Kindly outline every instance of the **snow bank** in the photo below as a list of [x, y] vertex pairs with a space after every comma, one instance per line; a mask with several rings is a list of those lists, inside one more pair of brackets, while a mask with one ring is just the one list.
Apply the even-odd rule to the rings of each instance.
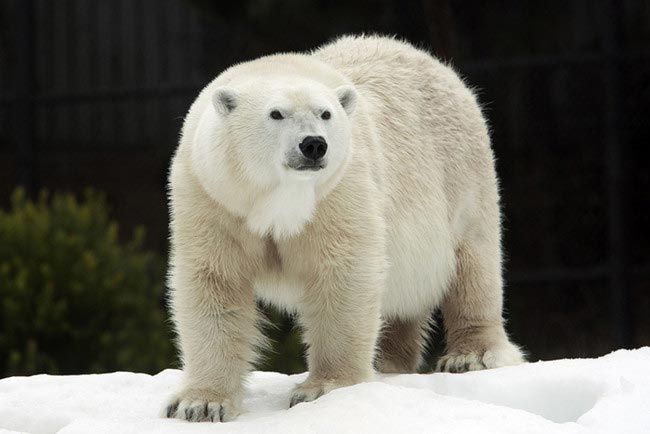
[[267, 372], [251, 373], [243, 414], [235, 421], [227, 423], [193, 423], [158, 418], [167, 396], [171, 394], [180, 380], [181, 372], [168, 369], [154, 376], [121, 372], [101, 375], [12, 377], [0, 380], [0, 434], [15, 432], [44, 433], [220, 433], [364, 433], [430, 432], [441, 433], [650, 433], [650, 347], [631, 351], [622, 350], [598, 359], [559, 360], [464, 374], [392, 375], [381, 376], [376, 381], [334, 391], [311, 403], [304, 403], [287, 410], [291, 387], [305, 378], [305, 374], [290, 376]]

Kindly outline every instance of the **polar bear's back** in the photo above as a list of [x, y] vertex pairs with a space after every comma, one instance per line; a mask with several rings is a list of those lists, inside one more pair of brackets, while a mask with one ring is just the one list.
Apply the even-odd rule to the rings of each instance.
[[385, 210], [389, 237], [388, 249], [392, 266], [383, 303], [386, 313], [412, 314], [402, 302], [404, 290], [408, 287], [413, 298], [422, 295], [423, 304], [432, 287], [444, 289], [455, 271], [455, 251], [463, 239], [477, 235], [491, 239], [498, 245], [500, 226], [497, 185], [487, 127], [474, 95], [452, 69], [412, 45], [390, 37], [343, 37], [315, 51], [313, 55], [329, 64], [352, 81], [363, 98], [375, 127], [384, 163], [384, 188], [387, 201]]
[[[382, 143], [388, 170], [396, 170], [402, 173], [408, 168], [422, 175], [446, 175], [436, 181], [457, 182], [450, 170], [471, 164], [469, 172], [492, 171], [492, 157], [487, 128], [475, 96], [452, 68], [442, 63], [427, 53], [399, 40], [385, 37], [347, 36], [317, 50], [313, 55], [323, 60], [350, 79], [367, 101]], [[476, 181], [485, 182], [484, 173], [478, 174]], [[472, 178], [472, 173], [465, 172], [462, 178]], [[431, 166], [432, 170], [427, 170], [425, 165]], [[476, 162], [484, 163], [477, 168]]]

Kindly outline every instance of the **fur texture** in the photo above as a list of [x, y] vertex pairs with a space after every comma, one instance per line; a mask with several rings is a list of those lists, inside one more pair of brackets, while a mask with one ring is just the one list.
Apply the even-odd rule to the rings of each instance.
[[[332, 389], [372, 379], [374, 363], [383, 372], [413, 372], [420, 364], [428, 318], [434, 309], [442, 307], [448, 348], [438, 368], [454, 372], [521, 363], [521, 352], [508, 339], [503, 327], [499, 196], [488, 132], [474, 95], [450, 68], [404, 42], [378, 37], [344, 37], [309, 54], [278, 54], [233, 66], [208, 85], [190, 108], [170, 173], [171, 238], [170, 299], [185, 371], [185, 385], [171, 400], [165, 415], [191, 420], [230, 420], [240, 412], [244, 379], [264, 342], [260, 333], [256, 297], [297, 314], [308, 349], [309, 378], [292, 392], [291, 404], [314, 399]], [[298, 145], [306, 136], [321, 136], [328, 145], [321, 170], [295, 171], [291, 164], [300, 157]]]

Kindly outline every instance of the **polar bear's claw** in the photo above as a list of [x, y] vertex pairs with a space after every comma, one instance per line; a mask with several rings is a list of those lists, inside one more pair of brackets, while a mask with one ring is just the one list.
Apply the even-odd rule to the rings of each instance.
[[326, 393], [340, 386], [331, 381], [325, 382], [313, 382], [309, 381], [298, 385], [293, 390], [290, 402], [290, 408], [300, 403], [314, 401]]
[[462, 373], [470, 371], [481, 370], [486, 368], [486, 366], [483, 362], [481, 357], [474, 353], [467, 354], [450, 354], [442, 357], [438, 362], [436, 371], [455, 373]]
[[296, 394], [291, 397], [290, 406], [289, 405], [290, 408], [300, 403], [305, 401], [307, 397], [303, 394]]
[[195, 422], [222, 422], [229, 421], [235, 418], [239, 413], [237, 406], [230, 399], [220, 399], [204, 391], [197, 391], [193, 392], [188, 392], [172, 400], [164, 409], [163, 416], [169, 418], [175, 418]]
[[525, 361], [521, 351], [517, 346], [506, 341], [502, 345], [479, 352], [458, 353], [452, 352], [440, 358], [436, 366], [436, 371], [442, 372], [457, 373], [510, 366], [519, 364]]
[[165, 414], [167, 418], [171, 418], [175, 417], [178, 406], [178, 401], [175, 401], [171, 403], [166, 407]]

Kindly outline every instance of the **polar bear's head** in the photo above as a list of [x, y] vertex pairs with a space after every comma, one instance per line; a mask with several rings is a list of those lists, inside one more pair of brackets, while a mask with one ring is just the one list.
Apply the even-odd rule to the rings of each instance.
[[[299, 230], [313, 213], [316, 189], [339, 175], [351, 152], [351, 115], [355, 109], [357, 94], [353, 86], [345, 84], [335, 88], [330, 88], [316, 81], [296, 79], [283, 81], [275, 80], [270, 81], [253, 80], [217, 87], [212, 94], [211, 106], [204, 113], [199, 125], [194, 156], [195, 166], [199, 166], [199, 176], [227, 207], [237, 210], [238, 205], [230, 202], [249, 200], [257, 210], [246, 210], [246, 204], [242, 203], [240, 214], [255, 214], [248, 217], [249, 225], [259, 233], [271, 232], [296, 233], [288, 228], [281, 229], [277, 209], [302, 221], [286, 224]], [[225, 197], [224, 190], [236, 192], [238, 197]]]
[[229, 155], [251, 183], [263, 188], [271, 186], [285, 178], [323, 178], [334, 172], [346, 158], [349, 150], [349, 135], [350, 129], [348, 117], [355, 108], [356, 92], [352, 86], [345, 85], [333, 90], [313, 82], [300, 84], [275, 86], [258, 83], [237, 87], [220, 87], [213, 93], [213, 105], [222, 127], [221, 145], [229, 148]]

